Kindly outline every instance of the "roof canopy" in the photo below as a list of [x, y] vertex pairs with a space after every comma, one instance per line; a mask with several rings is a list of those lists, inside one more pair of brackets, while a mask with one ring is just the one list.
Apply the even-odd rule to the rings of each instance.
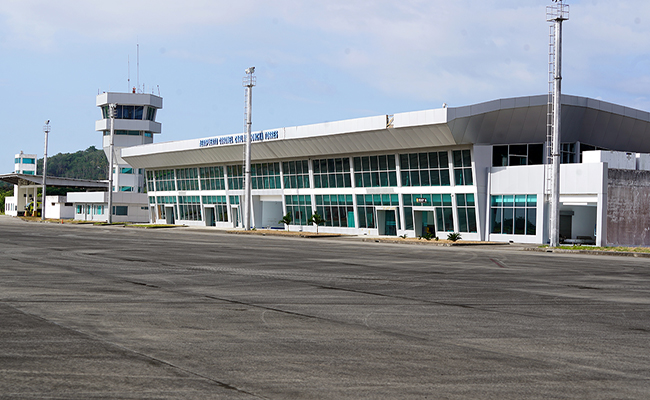
[[[490, 144], [541, 143], [546, 141], [547, 95], [496, 100], [463, 107], [437, 109], [341, 121], [258, 132], [252, 148], [252, 160], [259, 161], [307, 157], [319, 157], [368, 152], [413, 151], [417, 149], [459, 145]], [[588, 98], [562, 95], [562, 142], [581, 142], [617, 151], [650, 152], [650, 113]], [[238, 163], [242, 161], [244, 141], [241, 134], [144, 145], [122, 149], [122, 157], [135, 168], [154, 168], [211, 164]]]
[[[105, 181], [87, 180], [68, 178], [53, 177], [47, 176], [47, 186], [56, 187], [61, 187], [108, 190], [108, 183]], [[9, 174], [0, 175], [0, 180], [12, 184], [22, 186], [42, 186], [42, 176], [38, 175], [30, 175], [24, 174], [13, 173]]]

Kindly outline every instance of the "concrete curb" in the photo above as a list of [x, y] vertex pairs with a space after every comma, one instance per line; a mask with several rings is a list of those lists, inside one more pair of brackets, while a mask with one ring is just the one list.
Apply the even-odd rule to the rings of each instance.
[[323, 233], [318, 234], [310, 232], [289, 232], [281, 230], [276, 231], [270, 230], [257, 230], [253, 231], [237, 230], [227, 230], [226, 233], [231, 234], [256, 235], [267, 236], [265, 235], [272, 236], [292, 237], [313, 238], [331, 238], [335, 237], [350, 236], [348, 235], [339, 234]]
[[437, 241], [433, 240], [427, 241], [426, 239], [416, 240], [395, 239], [391, 238], [365, 237], [361, 237], [360, 240], [366, 242], [377, 242], [414, 245], [424, 245], [446, 247], [475, 246], [488, 245], [486, 246], [499, 245], [509, 245], [509, 243], [501, 242], [461, 242]]
[[633, 257], [650, 258], [650, 253], [628, 252], [613, 251], [593, 250], [581, 250], [559, 249], [540, 248], [532, 247], [522, 249], [526, 251], [545, 252], [550, 253], [578, 254], [597, 255], [615, 256], [624, 257]]

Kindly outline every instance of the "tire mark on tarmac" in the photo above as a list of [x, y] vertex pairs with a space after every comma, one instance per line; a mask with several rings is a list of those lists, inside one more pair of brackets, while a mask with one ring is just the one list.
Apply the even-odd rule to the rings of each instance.
[[136, 355], [143, 358], [172, 368], [196, 377], [207, 380], [217, 385], [222, 388], [262, 399], [270, 399], [267, 397], [261, 396], [239, 388], [229, 384], [199, 373], [193, 371], [170, 362], [164, 360], [124, 346], [104, 339], [103, 338], [62, 324], [37, 315], [26, 312], [10, 304], [2, 302], [7, 306], [24, 315], [31, 318], [40, 320], [44, 322], [58, 327], [64, 330], [78, 334], [91, 340], [99, 342], [111, 347], [117, 348], [125, 352]]

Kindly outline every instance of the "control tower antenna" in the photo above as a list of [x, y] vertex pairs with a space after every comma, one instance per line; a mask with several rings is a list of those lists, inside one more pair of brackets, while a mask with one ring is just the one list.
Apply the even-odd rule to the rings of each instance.
[[138, 91], [140, 90], [139, 85], [139, 43], [137, 43], [137, 85]]

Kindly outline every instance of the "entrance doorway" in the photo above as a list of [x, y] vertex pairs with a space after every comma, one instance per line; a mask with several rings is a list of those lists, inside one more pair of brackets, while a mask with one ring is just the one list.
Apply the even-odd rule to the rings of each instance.
[[396, 210], [377, 210], [377, 217], [378, 235], [397, 236], [397, 225]]
[[165, 214], [166, 224], [172, 225], [175, 224], [174, 206], [166, 206], [165, 209]]
[[215, 208], [213, 207], [206, 207], [205, 209], [204, 207], [204, 212], [206, 220], [206, 226], [216, 226], [215, 213]]
[[434, 210], [413, 210], [414, 222], [414, 228], [416, 236], [426, 237], [428, 235], [436, 236], [436, 229], [434, 215], [435, 214]]
[[240, 226], [239, 209], [239, 207], [237, 206], [231, 206], [231, 220], [233, 224], [233, 228], [236, 228]]
[[567, 239], [571, 239], [572, 237], [572, 215], [562, 215], [561, 213], [560, 217], [559, 230], [559, 234], [561, 238]]

